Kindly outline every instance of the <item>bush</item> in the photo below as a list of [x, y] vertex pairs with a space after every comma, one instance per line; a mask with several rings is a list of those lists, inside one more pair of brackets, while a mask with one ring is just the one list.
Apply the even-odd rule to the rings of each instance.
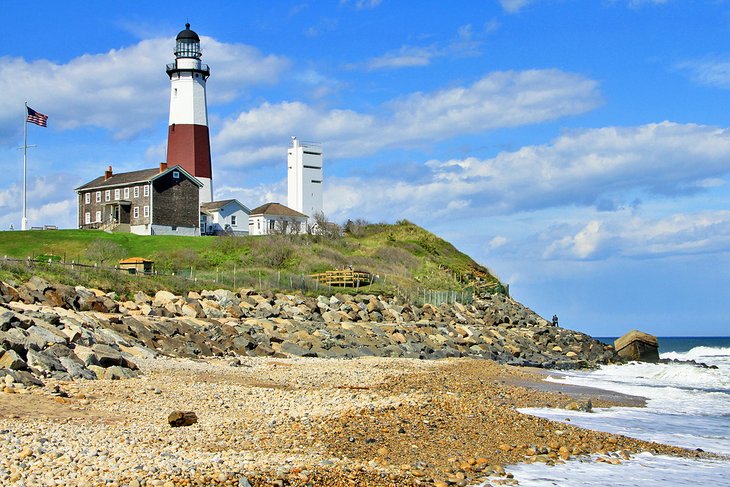
[[169, 273], [181, 269], [187, 269], [191, 267], [197, 268], [200, 264], [201, 260], [200, 255], [194, 250], [187, 248], [162, 251], [158, 251], [153, 254], [156, 269], [165, 273]]
[[88, 259], [102, 266], [105, 264], [112, 265], [117, 263], [113, 261], [118, 260], [124, 256], [125, 250], [118, 244], [110, 240], [96, 238], [87, 248], [85, 254]]

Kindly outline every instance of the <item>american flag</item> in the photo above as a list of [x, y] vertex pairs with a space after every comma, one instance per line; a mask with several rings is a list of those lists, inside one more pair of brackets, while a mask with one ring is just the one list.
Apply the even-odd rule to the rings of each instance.
[[36, 111], [29, 107], [25, 107], [27, 108], [27, 122], [33, 123], [42, 127], [47, 127], [47, 122], [48, 116], [40, 113]]

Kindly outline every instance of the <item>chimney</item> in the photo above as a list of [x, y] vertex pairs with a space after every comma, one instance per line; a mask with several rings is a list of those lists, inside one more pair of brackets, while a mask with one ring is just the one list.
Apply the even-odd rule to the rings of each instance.
[[166, 170], [167, 170], [167, 163], [165, 162], [160, 162], [159, 169], [160, 174]]
[[113, 174], [112, 170], [112, 166], [111, 165], [107, 168], [109, 169], [105, 171], [104, 179], [105, 181], [111, 178]]

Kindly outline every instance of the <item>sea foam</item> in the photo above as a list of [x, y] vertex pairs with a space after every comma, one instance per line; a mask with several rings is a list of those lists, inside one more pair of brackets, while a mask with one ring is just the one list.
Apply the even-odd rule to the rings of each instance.
[[[554, 382], [597, 388], [647, 398], [647, 405], [643, 408], [595, 408], [593, 413], [542, 408], [524, 408], [521, 412], [563, 422], [569, 419], [572, 425], [688, 448], [730, 455], [730, 348], [698, 346], [686, 352], [669, 352], [660, 354], [662, 359], [691, 360], [718, 367], [708, 368], [687, 363], [674, 362], [666, 364], [635, 363], [605, 366], [591, 372], [571, 371], [547, 379]], [[664, 485], [728, 485], [727, 480], [730, 476], [730, 461], [712, 461], [641, 454], [619, 466], [591, 462], [572, 461], [565, 465], [548, 468], [541, 465], [519, 465], [510, 470], [523, 485], [537, 486], [548, 485], [574, 486], [583, 485], [606, 485], [626, 487], [651, 484]]]

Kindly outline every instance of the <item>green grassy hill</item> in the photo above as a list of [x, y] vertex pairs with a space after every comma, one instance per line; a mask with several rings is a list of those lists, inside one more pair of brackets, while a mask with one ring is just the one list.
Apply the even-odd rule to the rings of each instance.
[[[97, 264], [104, 267], [113, 266], [120, 258], [143, 257], [155, 261], [155, 268], [161, 273], [219, 284], [223, 287], [247, 286], [280, 288], [297, 287], [297, 283], [305, 284], [308, 275], [349, 266], [380, 276], [372, 291], [418, 293], [424, 290], [451, 291], [499, 286], [499, 281], [485, 268], [444, 240], [409, 222], [403, 221], [396, 224], [347, 224], [344, 236], [290, 235], [277, 235], [262, 237], [200, 237], [144, 236], [88, 230], [72, 230], [9, 232], [0, 232], [0, 256], [18, 259], [58, 260], [67, 263]], [[31, 273], [51, 273], [56, 280], [71, 281], [103, 288], [110, 286], [124, 291], [158, 287], [170, 288], [191, 287], [189, 282], [174, 282], [160, 278], [151, 281], [140, 278], [118, 277], [118, 272], [100, 279], [87, 269], [82, 277], [77, 265], [72, 274], [69, 266], [34, 264], [33, 270], [22, 265], [5, 263], [3, 273], [20, 279]]]

